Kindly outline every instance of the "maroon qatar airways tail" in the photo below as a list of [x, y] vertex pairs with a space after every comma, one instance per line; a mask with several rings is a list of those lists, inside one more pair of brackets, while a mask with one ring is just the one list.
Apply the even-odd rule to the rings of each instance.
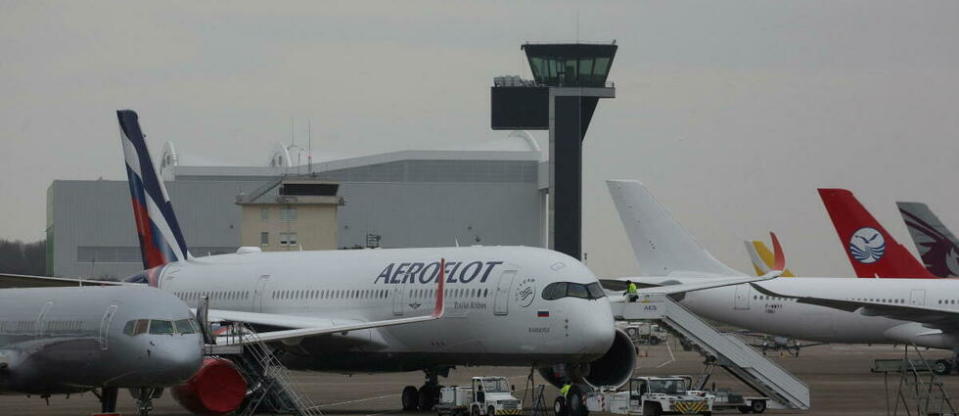
[[846, 249], [846, 254], [858, 277], [863, 278], [938, 278], [932, 274], [903, 246], [896, 241], [861, 204], [850, 191], [843, 189], [827, 189], [819, 188], [819, 193], [832, 221], [841, 242]]

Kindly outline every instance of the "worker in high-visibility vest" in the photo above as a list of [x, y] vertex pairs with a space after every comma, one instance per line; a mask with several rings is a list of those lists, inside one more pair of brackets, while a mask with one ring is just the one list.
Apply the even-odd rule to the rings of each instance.
[[562, 397], [566, 398], [571, 388], [571, 383], [567, 382], [561, 387], [560, 392]]
[[630, 302], [635, 302], [638, 298], [638, 290], [636, 284], [628, 280], [627, 281], [627, 286], [626, 293], [627, 297]]

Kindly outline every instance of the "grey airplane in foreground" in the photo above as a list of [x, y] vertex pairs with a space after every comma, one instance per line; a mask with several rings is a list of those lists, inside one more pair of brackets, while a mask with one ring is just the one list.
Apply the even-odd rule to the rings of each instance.
[[0, 289], [0, 394], [33, 394], [42, 396], [98, 390], [104, 413], [115, 411], [118, 388], [131, 388], [143, 393], [137, 398], [141, 406], [149, 406], [149, 395], [156, 389], [180, 384], [190, 378], [200, 367], [203, 354], [203, 339], [196, 321], [188, 307], [173, 295], [153, 288], [137, 286], [110, 286], [106, 287], [84, 287]]

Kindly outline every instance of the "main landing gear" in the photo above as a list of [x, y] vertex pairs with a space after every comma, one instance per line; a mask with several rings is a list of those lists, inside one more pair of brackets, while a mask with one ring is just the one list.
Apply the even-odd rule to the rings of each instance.
[[101, 409], [102, 413], [115, 413], [118, 396], [119, 389], [116, 387], [103, 387], [98, 397], [101, 403]]
[[450, 368], [447, 367], [440, 370], [424, 370], [426, 376], [426, 380], [423, 386], [418, 389], [412, 385], [404, 387], [401, 397], [402, 403], [402, 407], [404, 411], [412, 411], [416, 410], [427, 411], [431, 410], [439, 401], [440, 391], [441, 386], [438, 383], [438, 376], [448, 377]]

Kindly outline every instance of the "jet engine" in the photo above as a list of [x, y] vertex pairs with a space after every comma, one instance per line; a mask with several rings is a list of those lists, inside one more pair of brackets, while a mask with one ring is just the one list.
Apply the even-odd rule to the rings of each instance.
[[174, 398], [181, 406], [195, 414], [207, 416], [217, 416], [229, 413], [239, 408], [245, 399], [247, 386], [245, 379], [235, 365], [231, 361], [224, 359], [207, 357], [203, 362], [199, 370], [185, 383], [170, 389]]
[[636, 364], [637, 354], [635, 347], [626, 333], [617, 329], [615, 333], [614, 342], [608, 351], [600, 358], [588, 363], [570, 363], [547, 367], [542, 367], [538, 369], [541, 376], [556, 387], [560, 387], [566, 379], [576, 382], [582, 382], [594, 387], [604, 386], [617, 387], [621, 386], [628, 381]]

